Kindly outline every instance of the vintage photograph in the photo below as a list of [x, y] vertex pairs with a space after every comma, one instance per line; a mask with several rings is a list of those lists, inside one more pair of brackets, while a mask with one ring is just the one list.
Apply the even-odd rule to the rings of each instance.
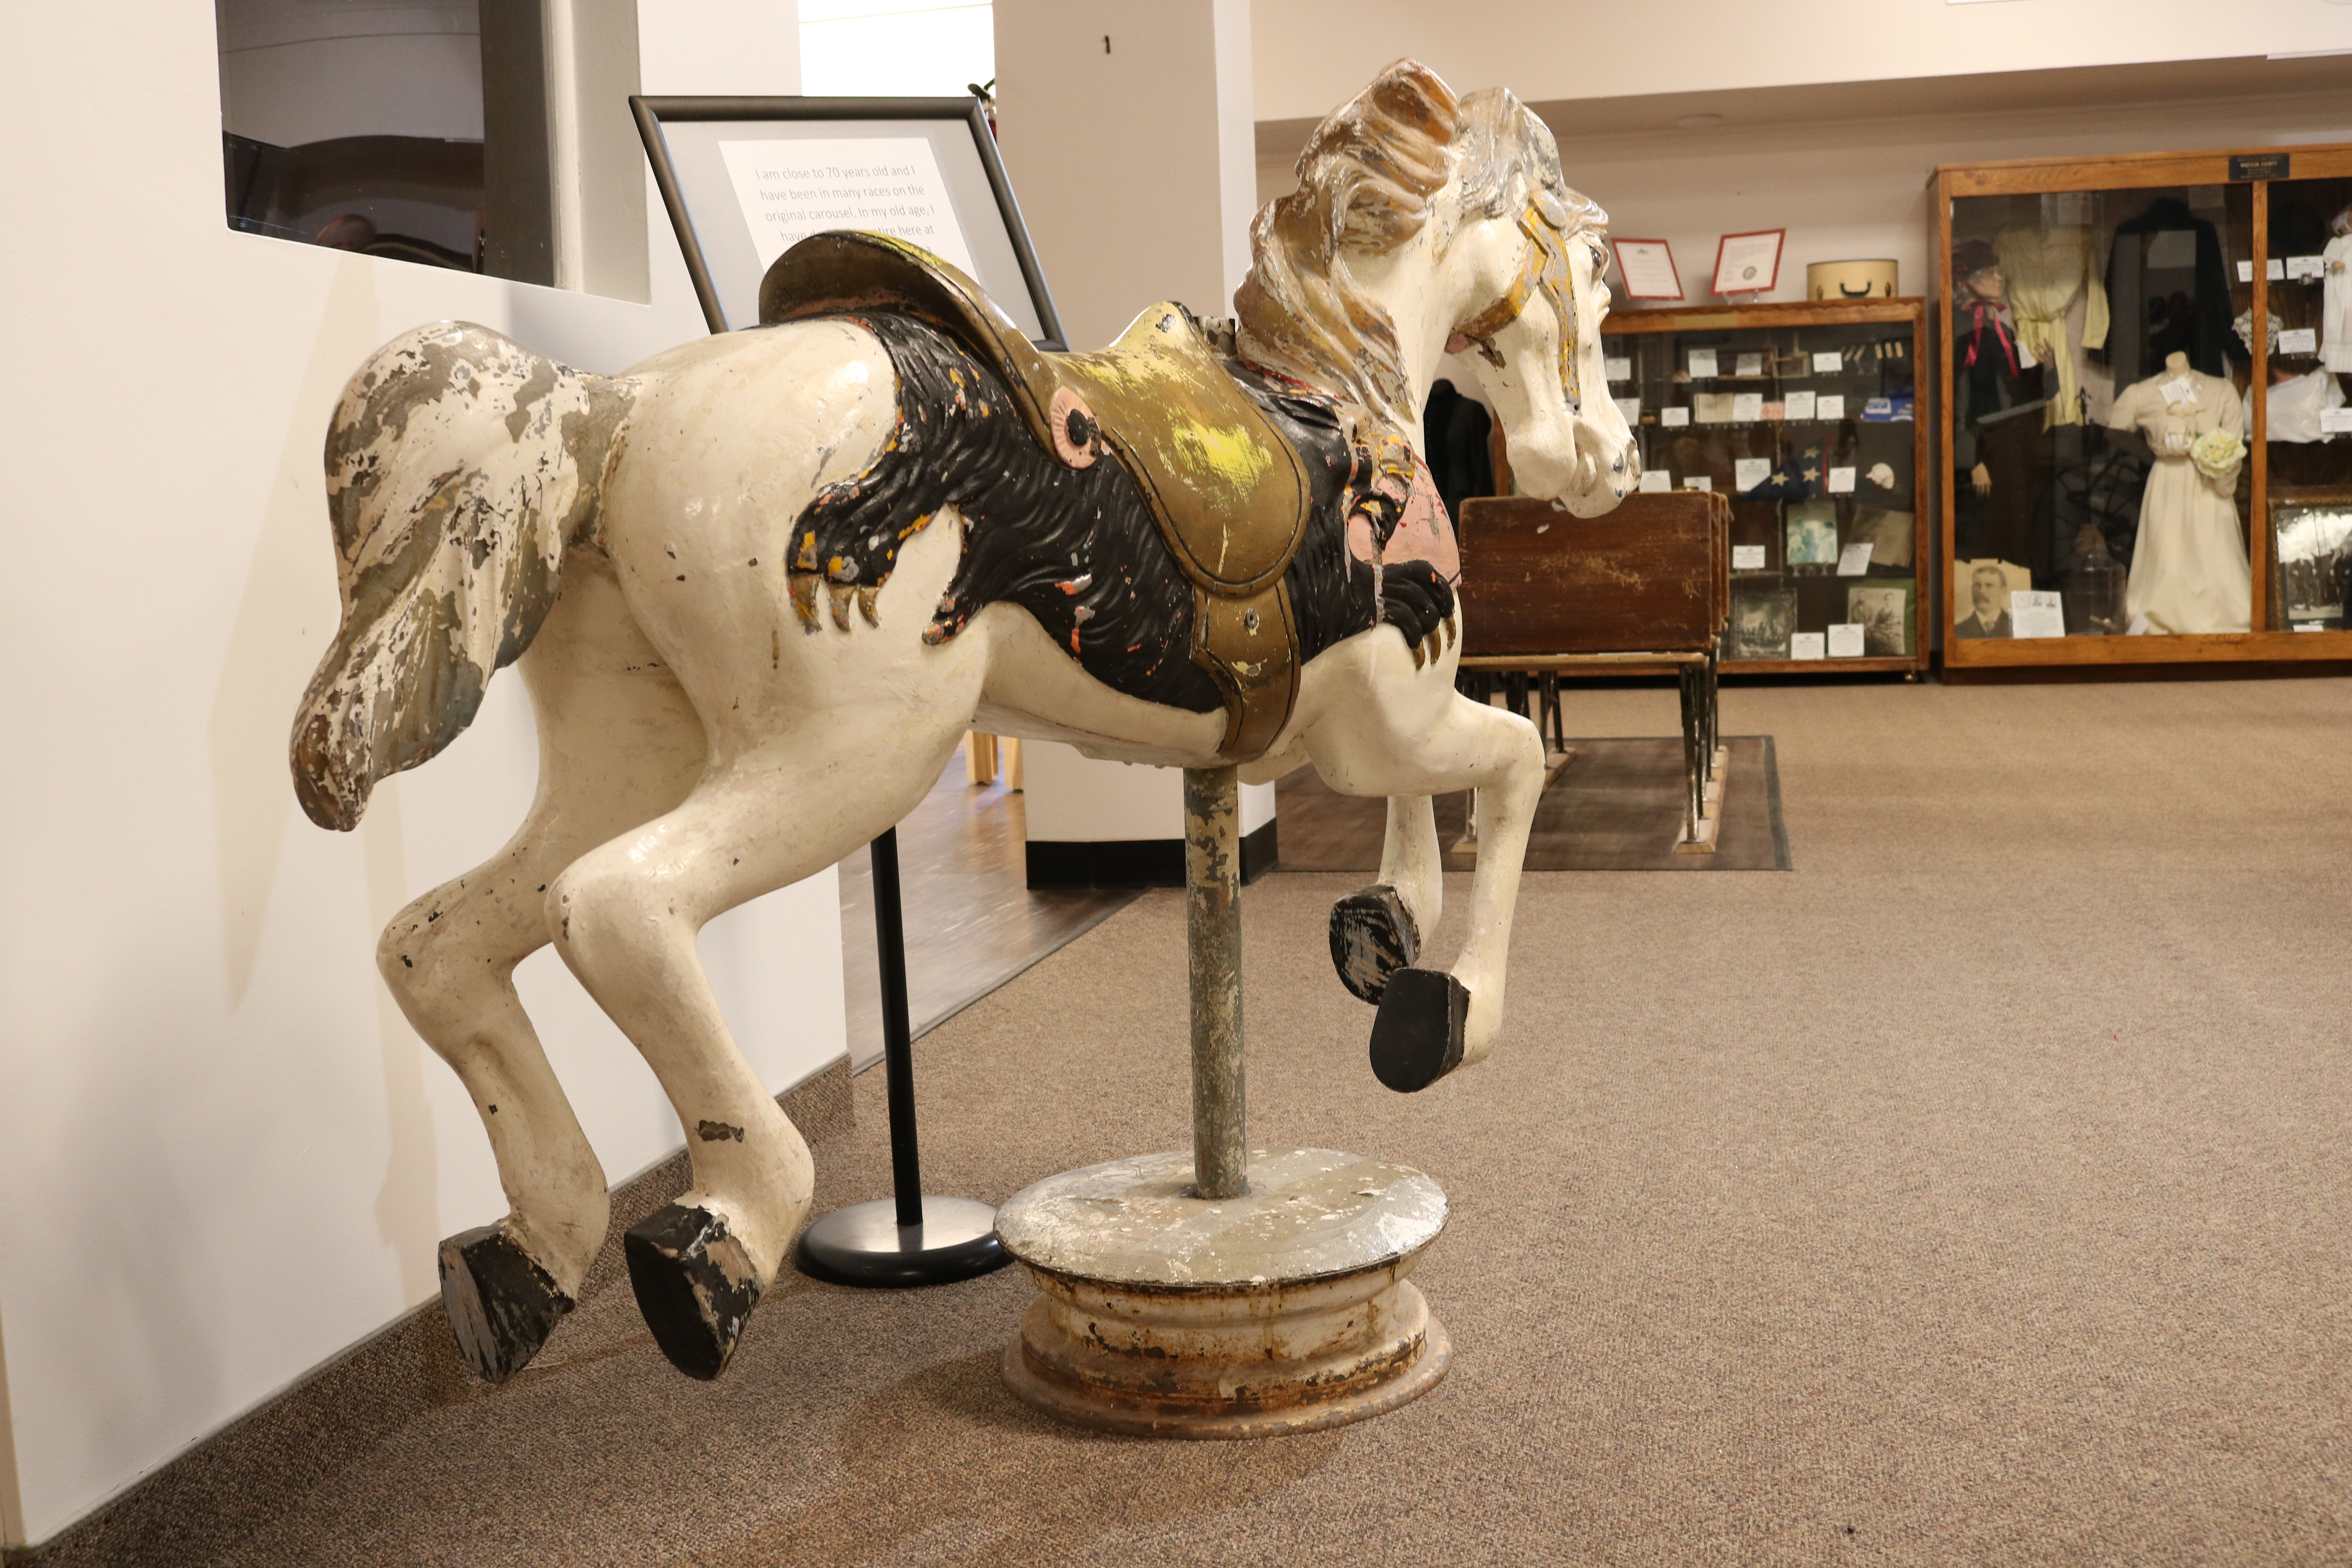
[[2352, 503], [2315, 507], [2281, 503], [2273, 509], [2276, 519], [2276, 557], [2284, 616], [2287, 625], [2341, 624], [2346, 617], [2347, 576], [2352, 576]]
[[1912, 651], [1914, 587], [1909, 582], [1874, 582], [1848, 588], [1848, 621], [1863, 626], [1865, 655], [1871, 657], [1906, 657]]
[[2032, 588], [2032, 573], [2024, 567], [1995, 559], [1955, 563], [1952, 578], [1955, 605], [1955, 638], [2011, 637], [2013, 626], [2009, 609], [2011, 591]]
[[1789, 566], [1834, 566], [1839, 557], [1836, 502], [1824, 500], [1789, 503], [1785, 514], [1786, 562]]
[[1796, 594], [1788, 588], [1737, 592], [1733, 596], [1725, 658], [1735, 659], [1777, 659], [1790, 657], [1790, 641], [1796, 622]]

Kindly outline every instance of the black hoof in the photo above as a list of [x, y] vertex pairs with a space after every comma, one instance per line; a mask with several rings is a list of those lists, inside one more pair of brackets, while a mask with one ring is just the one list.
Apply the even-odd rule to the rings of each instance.
[[742, 1244], [730, 1234], [723, 1219], [702, 1208], [688, 1208], [672, 1204], [629, 1230], [623, 1238], [625, 1259], [641, 1314], [665, 1355], [681, 1373], [706, 1381], [717, 1378], [723, 1370], [762, 1290]]
[[1361, 1001], [1380, 1002], [1392, 973], [1415, 963], [1420, 950], [1416, 921], [1394, 889], [1379, 883], [1349, 894], [1332, 905], [1329, 930], [1330, 950], [1336, 971], [1346, 988]]
[[499, 1226], [482, 1226], [443, 1240], [437, 1256], [444, 1308], [462, 1354], [476, 1374], [490, 1384], [500, 1384], [524, 1368], [542, 1347], [555, 1325], [576, 1304], [530, 1256]]
[[1470, 992], [1447, 972], [1406, 967], [1390, 975], [1371, 1032], [1370, 1060], [1378, 1080], [1394, 1091], [1408, 1093], [1424, 1089], [1459, 1066], [1463, 1056]]

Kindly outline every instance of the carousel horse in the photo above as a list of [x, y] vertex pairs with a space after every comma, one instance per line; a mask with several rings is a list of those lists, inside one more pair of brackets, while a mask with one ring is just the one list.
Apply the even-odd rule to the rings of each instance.
[[[689, 1375], [718, 1376], [803, 1222], [814, 1184], [808, 1147], [734, 1045], [697, 954], [698, 931], [717, 914], [833, 865], [900, 819], [926, 795], [966, 730], [1072, 742], [1089, 756], [1273, 777], [1307, 763], [1340, 793], [1390, 800], [1381, 880], [1334, 908], [1330, 947], [1344, 983], [1376, 1005], [1370, 1055], [1383, 1082], [1411, 1091], [1487, 1054], [1501, 1025], [1512, 909], [1544, 757], [1527, 720], [1457, 695], [1456, 541], [1413, 441], [1440, 353], [1466, 353], [1507, 430], [1518, 485], [1584, 516], [1612, 508], [1638, 477], [1631, 436], [1602, 383], [1603, 214], [1564, 184], [1549, 131], [1507, 91], [1465, 96], [1412, 61], [1395, 65], [1314, 132], [1299, 161], [1300, 185], [1253, 223], [1254, 264], [1228, 323], [1157, 306], [1103, 353], [1042, 354], [955, 268], [882, 236], [823, 234], [787, 252], [762, 280], [761, 327], [688, 342], [612, 378], [572, 370], [477, 325], [439, 322], [380, 349], [345, 389], [325, 447], [342, 623], [297, 714], [290, 748], [299, 796], [316, 823], [352, 828], [377, 781], [431, 758], [468, 724], [496, 668], [518, 662], [537, 718], [541, 779], [526, 820], [493, 859], [415, 900], [383, 933], [378, 965], [411, 1024], [465, 1081], [493, 1145], [510, 1214], [442, 1244], [443, 1300], [466, 1359], [491, 1382], [521, 1369], [572, 1303], [608, 1228], [607, 1183], [517, 997], [515, 965], [547, 942], [648, 1060], [689, 1135], [691, 1189], [624, 1237], [635, 1297], [665, 1354]], [[1441, 860], [1430, 796], [1479, 789], [1481, 839], [1466, 944], [1449, 973], [1414, 964], [1440, 911]]]

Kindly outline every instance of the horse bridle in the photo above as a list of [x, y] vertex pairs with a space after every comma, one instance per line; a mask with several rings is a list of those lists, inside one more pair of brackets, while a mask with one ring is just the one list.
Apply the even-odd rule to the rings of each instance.
[[1484, 310], [1454, 329], [1446, 345], [1453, 353], [1473, 346], [1487, 363], [1498, 369], [1505, 363], [1493, 338], [1522, 313], [1528, 300], [1540, 291], [1550, 305], [1559, 325], [1561, 384], [1570, 414], [1580, 413], [1580, 384], [1578, 367], [1579, 329], [1573, 274], [1561, 229], [1539, 205], [1532, 204], [1519, 216], [1517, 226], [1529, 242], [1518, 273], [1506, 291]]

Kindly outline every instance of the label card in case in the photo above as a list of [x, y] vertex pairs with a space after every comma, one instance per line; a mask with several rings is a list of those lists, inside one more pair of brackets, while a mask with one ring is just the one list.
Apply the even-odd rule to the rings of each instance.
[[1732, 550], [1732, 565], [1735, 571], [1761, 571], [1767, 568], [1767, 545], [1733, 545]]
[[2194, 383], [2186, 376], [2179, 376], [2159, 384], [2158, 391], [2168, 407], [2195, 401], [2196, 390]]
[[1641, 403], [1639, 396], [1624, 396], [1612, 399], [1628, 426], [1639, 424]]
[[2282, 281], [2285, 279], [2284, 263], [2282, 258], [2274, 257], [2267, 260], [2265, 269], [2266, 279], [2270, 281]]
[[2236, 261], [2236, 268], [2238, 280], [2242, 283], [2250, 283], [2252, 279], [2252, 263], [2250, 258]]
[[1769, 458], [1746, 458], [1735, 459], [1735, 489], [1743, 492], [1750, 490], [1767, 482], [1771, 476], [1772, 463]]
[[1681, 488], [1687, 490], [1712, 492], [1711, 478], [1705, 476], [1686, 476], [1683, 479]]
[[1811, 420], [1816, 417], [1816, 394], [1811, 391], [1790, 391], [1785, 395], [1785, 416], [1790, 420]]
[[1843, 395], [1822, 394], [1816, 400], [1816, 416], [1822, 420], [1843, 420], [1845, 416], [1845, 399]]
[[2278, 337], [2278, 352], [2284, 355], [2305, 355], [2317, 353], [2317, 333], [2315, 328], [2283, 330]]
[[1854, 493], [1857, 469], [1853, 467], [1832, 467], [1829, 470], [1827, 491], [1832, 495]]
[[1631, 379], [1632, 368], [1630, 357], [1604, 357], [1604, 375], [1610, 382], [1620, 382]]
[[2063, 637], [2065, 634], [2061, 596], [2059, 591], [2012, 590], [2011, 596], [2012, 637], [2018, 638]]
[[1735, 374], [1740, 377], [1759, 376], [1763, 374], [1763, 360], [1760, 353], [1741, 353], [1737, 355]]
[[1671, 428], [1686, 427], [1690, 422], [1690, 409], [1685, 406], [1668, 406], [1659, 409], [1659, 422], [1662, 426]]
[[1836, 374], [1843, 368], [1843, 353], [1832, 352], [1815, 352], [1811, 358], [1815, 374]]
[[2344, 434], [2352, 433], [2352, 407], [2341, 407], [2322, 411], [2319, 416], [2319, 428], [2323, 434]]
[[1671, 490], [1671, 476], [1667, 471], [1661, 469], [1646, 469], [1641, 474], [1637, 488], [1643, 493], [1664, 493]]
[[1790, 641], [1790, 658], [1793, 660], [1822, 660], [1826, 656], [1824, 634], [1818, 632], [1806, 633], [1801, 632], [1791, 634]]
[[2292, 257], [2285, 258], [2286, 278], [2291, 280], [2321, 279], [2324, 271], [2324, 258], [2317, 255]]
[[1763, 397], [1761, 393], [1738, 393], [1732, 397], [1731, 420], [1735, 423], [1754, 423], [1763, 418]]
[[1718, 374], [1717, 353], [1710, 349], [1692, 349], [1688, 354], [1688, 372], [1693, 379], [1713, 378]]
[[1862, 623], [1834, 623], [1828, 626], [1826, 633], [1828, 656], [1832, 658], [1862, 657], [1865, 650], [1864, 629]]
[[1838, 562], [1836, 574], [1840, 576], [1862, 576], [1866, 574], [1874, 548], [1874, 542], [1865, 541], [1849, 544], [1843, 547]]

